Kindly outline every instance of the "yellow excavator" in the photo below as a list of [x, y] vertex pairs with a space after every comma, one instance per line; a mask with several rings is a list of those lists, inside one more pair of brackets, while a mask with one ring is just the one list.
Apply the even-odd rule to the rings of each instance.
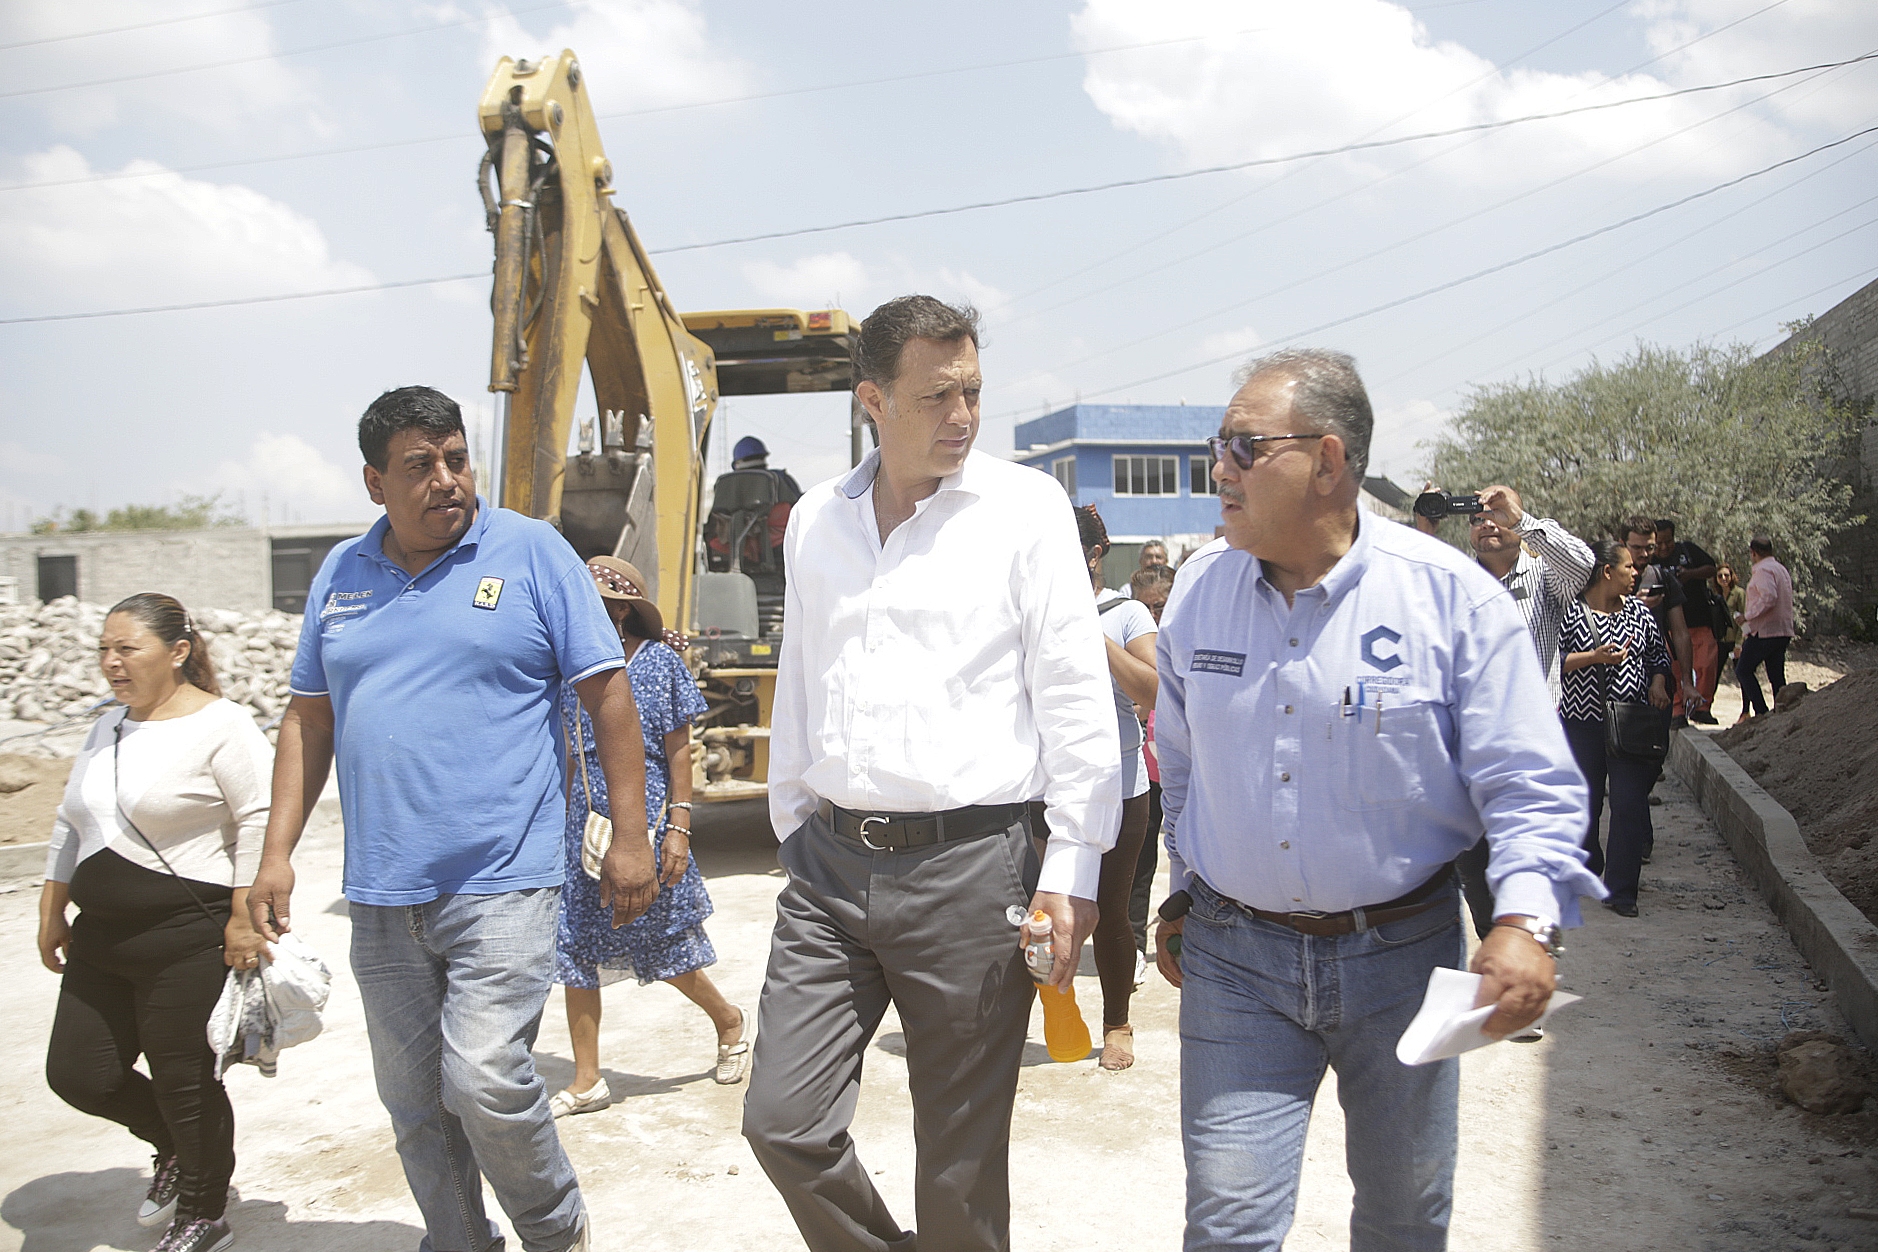
[[[639, 568], [666, 622], [695, 639], [688, 659], [711, 708], [694, 728], [694, 795], [705, 801], [764, 795], [784, 577], [780, 541], [794, 480], [765, 468], [732, 471], [713, 484], [706, 510], [706, 448], [719, 396], [852, 391], [850, 343], [858, 327], [840, 310], [771, 309], [680, 313], [663, 287], [624, 210], [614, 206], [614, 171], [603, 150], [578, 58], [567, 50], [555, 58], [499, 60], [479, 105], [479, 122], [488, 147], [478, 178], [495, 247], [490, 390], [497, 396], [498, 503], [556, 524], [582, 557], [615, 554]], [[584, 359], [598, 411], [579, 420], [578, 451], [570, 454]], [[850, 444], [857, 463], [862, 445], [862, 416], [850, 402]]]

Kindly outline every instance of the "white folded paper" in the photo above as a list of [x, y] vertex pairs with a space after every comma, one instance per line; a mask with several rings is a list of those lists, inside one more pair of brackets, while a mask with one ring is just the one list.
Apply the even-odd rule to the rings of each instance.
[[[1419, 1065], [1443, 1059], [1496, 1042], [1480, 1029], [1496, 1009], [1493, 1005], [1474, 1008], [1482, 976], [1450, 968], [1433, 969], [1423, 1004], [1397, 1044], [1396, 1053], [1403, 1065]], [[1583, 998], [1569, 993], [1555, 992], [1535, 1025], [1545, 1023], [1554, 1012]]]

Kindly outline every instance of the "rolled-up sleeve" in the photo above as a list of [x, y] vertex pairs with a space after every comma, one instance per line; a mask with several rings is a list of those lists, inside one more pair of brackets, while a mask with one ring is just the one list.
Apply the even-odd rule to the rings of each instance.
[[1103, 640], [1071, 510], [1065, 506], [1058, 515], [1038, 517], [1031, 527], [1033, 537], [1023, 553], [1022, 630], [1025, 651], [1024, 680], [1031, 702], [1039, 740], [1049, 832], [1038, 890], [1096, 899], [1101, 855], [1114, 846], [1119, 830], [1121, 800], [1120, 741]]
[[1456, 631], [1454, 690], [1458, 746], [1456, 766], [1484, 826], [1491, 854], [1488, 875], [1497, 915], [1526, 915], [1570, 926], [1580, 925], [1579, 896], [1605, 897], [1602, 883], [1584, 867], [1587, 855], [1581, 846], [1589, 795], [1557, 718], [1546, 713], [1550, 699], [1527, 632], [1510, 597], [1495, 595], [1474, 603], [1463, 628]]

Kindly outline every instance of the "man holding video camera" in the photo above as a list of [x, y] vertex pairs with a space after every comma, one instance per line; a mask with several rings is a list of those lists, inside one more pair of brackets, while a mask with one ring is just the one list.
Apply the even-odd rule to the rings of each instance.
[[[1594, 558], [1589, 547], [1555, 521], [1525, 513], [1518, 493], [1508, 486], [1492, 485], [1472, 496], [1452, 496], [1432, 489], [1432, 483], [1415, 502], [1414, 524], [1426, 534], [1436, 535], [1439, 518], [1456, 514], [1468, 518], [1470, 542], [1478, 563], [1508, 588], [1533, 639], [1555, 709], [1560, 696], [1559, 640], [1566, 609], [1588, 580]], [[1477, 934], [1483, 938], [1492, 926], [1493, 898], [1486, 879], [1488, 849], [1484, 839], [1456, 861]], [[1514, 1037], [1521, 1042], [1535, 1041], [1543, 1036], [1537, 1028]]]

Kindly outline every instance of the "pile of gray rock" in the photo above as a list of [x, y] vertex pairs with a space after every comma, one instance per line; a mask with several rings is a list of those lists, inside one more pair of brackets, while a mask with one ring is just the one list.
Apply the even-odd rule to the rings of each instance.
[[[112, 694], [98, 667], [96, 648], [107, 608], [66, 597], [44, 605], [0, 606], [0, 718], [36, 723], [55, 723], [83, 716]], [[288, 677], [300, 627], [301, 617], [276, 611], [252, 612], [206, 610], [197, 615], [196, 627], [206, 641], [226, 698], [247, 707], [261, 724], [272, 723], [286, 706]]]

